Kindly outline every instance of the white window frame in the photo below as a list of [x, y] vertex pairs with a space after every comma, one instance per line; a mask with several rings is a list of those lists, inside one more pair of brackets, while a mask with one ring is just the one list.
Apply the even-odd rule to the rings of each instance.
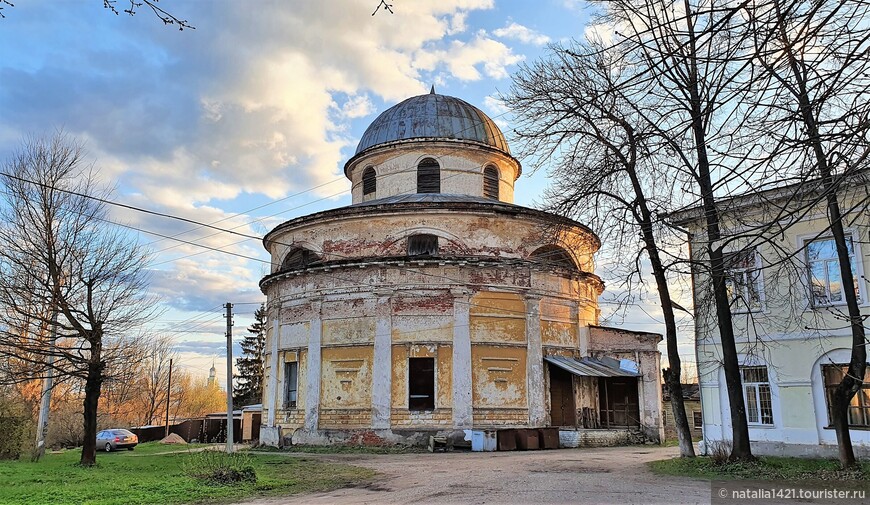
[[[775, 426], [773, 391], [770, 379], [770, 374], [767, 366], [762, 364], [756, 365], [747, 365], [740, 365], [741, 382], [744, 401], [746, 407], [747, 425], [754, 426], [770, 427]], [[763, 368], [767, 377], [767, 382], [746, 382], [744, 375], [744, 370], [750, 368]], [[770, 416], [770, 422], [765, 422], [762, 413], [762, 386], [766, 386]], [[753, 408], [757, 414], [757, 421], [752, 421], [750, 415]], [[751, 402], [748, 394], [749, 389], [753, 390], [754, 402]]]
[[[762, 312], [766, 310], [764, 287], [762, 268], [761, 256], [756, 248], [748, 248], [742, 250], [725, 253], [726, 258], [739, 254], [751, 251], [753, 255], [754, 263], [753, 267], [733, 268], [726, 268], [726, 282], [734, 283], [734, 278], [739, 276], [742, 280], [736, 287], [740, 289], [741, 293], [736, 296], [729, 294], [729, 302], [732, 314], [736, 314]], [[754, 284], [756, 292], [758, 295], [758, 306], [749, 306], [738, 301], [747, 301], [751, 299], [749, 290], [751, 284]], [[750, 276], [754, 276], [750, 283]]]
[[[811, 262], [808, 256], [810, 243], [834, 239], [831, 235], [825, 235], [819, 236], [813, 235], [801, 237], [801, 245], [803, 249], [803, 258], [807, 284], [809, 290], [808, 294], [809, 306], [813, 308], [822, 308], [846, 305], [844, 292], [839, 301], [829, 301], [825, 303], [817, 299], [813, 293], [812, 275], [811, 263], [822, 261], [829, 263], [836, 263], [839, 269], [839, 258], [818, 260]], [[862, 256], [860, 250], [860, 242], [855, 231], [851, 229], [844, 230], [847, 239], [852, 240], [852, 253], [849, 258], [854, 262], [853, 276], [857, 283], [857, 295], [859, 305], [865, 305], [866, 298], [861, 280], [863, 276]], [[830, 292], [830, 281], [828, 277], [828, 269], [825, 267], [825, 279], [826, 297]]]

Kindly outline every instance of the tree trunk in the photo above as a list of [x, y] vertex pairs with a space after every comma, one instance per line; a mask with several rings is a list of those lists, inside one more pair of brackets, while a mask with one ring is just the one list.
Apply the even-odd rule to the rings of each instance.
[[852, 339], [850, 361], [847, 373], [834, 391], [832, 405], [832, 423], [837, 437], [840, 465], [845, 469], [856, 467], [856, 462], [848, 424], [848, 410], [851, 400], [860, 389], [865, 374], [867, 357], [865, 332], [856, 294], [852, 287], [855, 285], [837, 192], [839, 188], [835, 183], [833, 171], [828, 162], [828, 155], [822, 142], [818, 122], [814, 113], [808, 85], [808, 80], [794, 50], [787, 26], [788, 20], [779, 3], [774, 2], [780, 39], [788, 59], [789, 69], [797, 84], [792, 88], [799, 107], [799, 116], [807, 136], [807, 142], [812, 149], [824, 192], [831, 233], [835, 243], [842, 282], [842, 290], [846, 302]]
[[101, 340], [94, 340], [91, 344], [91, 354], [88, 366], [88, 371], [85, 383], [85, 395], [83, 405], [84, 429], [84, 438], [80, 462], [80, 466], [92, 466], [96, 464], [96, 441], [98, 417], [98, 404], [101, 391], [103, 365], [101, 361]]
[[[744, 398], [731, 314], [730, 303], [726, 285], [726, 270], [721, 246], [719, 242], [721, 238], [719, 219], [712, 182], [704, 124], [697, 64], [695, 60], [697, 53], [692, 15], [686, 15], [690, 45], [689, 54], [689, 81], [686, 86], [690, 96], [690, 106], [692, 118], [691, 125], [697, 156], [699, 188], [701, 192], [707, 232], [706, 240], [710, 264], [713, 291], [718, 327], [723, 356], [723, 365], [732, 426], [732, 450], [729, 461], [748, 461], [754, 459], [751, 452]], [[685, 0], [686, 13], [691, 13], [693, 8], [687, 0]]]
[[[632, 163], [632, 168], [628, 172], [635, 192], [638, 214], [637, 218], [641, 226], [643, 239], [651, 265], [656, 284], [665, 324], [666, 343], [669, 369], [665, 376], [671, 400], [681, 457], [695, 457], [694, 449], [682, 394], [681, 375], [681, 359], [678, 351], [677, 330], [673, 305], [670, 295], [665, 268], [661, 259], [652, 224], [652, 215], [648, 207], [643, 188]], [[633, 132], [629, 124], [623, 124], [626, 129]], [[632, 138], [632, 156], [636, 149]]]

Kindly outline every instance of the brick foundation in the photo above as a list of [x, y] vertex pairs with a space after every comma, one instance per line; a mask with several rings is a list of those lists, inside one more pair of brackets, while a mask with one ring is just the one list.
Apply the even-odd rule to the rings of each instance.
[[453, 421], [452, 416], [452, 409], [436, 409], [432, 411], [411, 411], [407, 409], [392, 409], [391, 414], [391, 427], [399, 429], [420, 428], [446, 429], [452, 426]]
[[319, 429], [325, 429], [367, 428], [371, 426], [371, 409], [321, 409], [319, 416]]
[[509, 426], [528, 426], [529, 422], [529, 415], [527, 409], [513, 409], [509, 408], [501, 409], [496, 408], [492, 409], [483, 409], [475, 408], [473, 411], [473, 426], [478, 427]]

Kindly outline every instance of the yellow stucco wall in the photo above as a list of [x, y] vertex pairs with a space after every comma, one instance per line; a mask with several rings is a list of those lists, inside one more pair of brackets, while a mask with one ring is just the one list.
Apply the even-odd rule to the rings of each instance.
[[327, 409], [371, 409], [371, 368], [373, 356], [373, 346], [350, 346], [348, 347], [335, 347], [322, 349], [321, 403], [321, 407]]
[[509, 347], [493, 345], [476, 344], [472, 346], [472, 392], [473, 404], [475, 408], [523, 408], [527, 407], [526, 392], [526, 349], [521, 347]]
[[472, 297], [470, 303], [470, 330], [472, 342], [487, 342], [524, 343], [526, 339], [526, 309], [524, 300], [518, 294], [498, 292], [479, 292]]

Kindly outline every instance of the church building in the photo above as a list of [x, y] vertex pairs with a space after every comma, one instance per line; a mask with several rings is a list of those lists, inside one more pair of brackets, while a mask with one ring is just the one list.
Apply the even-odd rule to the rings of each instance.
[[263, 401], [262, 443], [423, 443], [431, 435], [481, 429], [560, 427], [560, 441], [567, 446], [621, 443], [642, 440], [659, 441], [662, 436], [659, 335], [598, 326], [598, 298], [605, 287], [594, 271], [593, 255], [601, 244], [594, 232], [582, 224], [549, 213], [513, 204], [515, 185], [522, 171], [498, 126], [483, 111], [457, 98], [437, 94], [433, 92], [407, 99], [383, 112], [367, 129], [343, 171], [352, 184], [352, 205], [292, 219], [278, 226], [263, 238], [274, 267], [259, 285], [267, 297], [266, 384]]

